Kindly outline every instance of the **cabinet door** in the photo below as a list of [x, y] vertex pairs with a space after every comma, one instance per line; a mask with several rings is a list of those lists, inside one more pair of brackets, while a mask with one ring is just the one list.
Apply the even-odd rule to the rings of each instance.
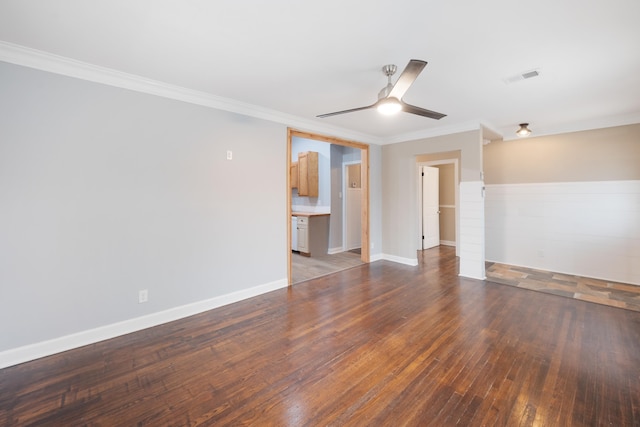
[[297, 249], [299, 252], [308, 253], [309, 251], [309, 241], [308, 230], [307, 225], [299, 225], [297, 232]]
[[308, 196], [309, 189], [307, 176], [308, 170], [308, 153], [298, 153], [298, 196]]
[[298, 196], [318, 197], [319, 192], [318, 185], [318, 152], [306, 152], [298, 154]]
[[298, 170], [298, 162], [294, 162], [291, 164], [290, 171], [290, 178], [291, 188], [293, 189], [298, 188], [299, 175]]

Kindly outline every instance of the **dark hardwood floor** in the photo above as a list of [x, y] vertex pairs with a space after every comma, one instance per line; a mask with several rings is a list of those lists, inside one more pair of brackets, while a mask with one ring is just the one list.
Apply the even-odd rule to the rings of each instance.
[[199, 425], [352, 426], [640, 426], [640, 313], [487, 282], [458, 278], [453, 248], [441, 247], [420, 253], [420, 266], [412, 267], [381, 261], [350, 269], [175, 322], [28, 363], [0, 370], [0, 425], [105, 426], [194, 426]]

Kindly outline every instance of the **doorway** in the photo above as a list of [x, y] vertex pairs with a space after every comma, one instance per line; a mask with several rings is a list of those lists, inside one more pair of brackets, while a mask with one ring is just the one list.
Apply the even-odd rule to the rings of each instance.
[[287, 211], [287, 248], [288, 270], [288, 280], [290, 287], [293, 283], [292, 278], [292, 231], [291, 227], [292, 221], [292, 202], [291, 177], [292, 155], [292, 139], [295, 137], [347, 147], [359, 149], [361, 154], [360, 159], [361, 166], [360, 175], [361, 196], [360, 199], [360, 226], [361, 246], [360, 261], [368, 264], [370, 255], [369, 250], [369, 172], [369, 149], [368, 145], [352, 141], [306, 132], [299, 131], [289, 128], [287, 142]]
[[[433, 167], [438, 168], [439, 172], [438, 199], [437, 211], [439, 211], [438, 219], [439, 225], [439, 230], [438, 245], [455, 246], [456, 250], [456, 256], [459, 256], [459, 190], [459, 152], [448, 152], [431, 155], [418, 156], [417, 161], [417, 168], [418, 190], [419, 210], [418, 217], [420, 221], [419, 228], [421, 234], [419, 238], [420, 243], [419, 250], [424, 248], [422, 241], [424, 222], [423, 213], [422, 176], [422, 167]], [[428, 160], [432, 157], [440, 158], [436, 160]]]
[[361, 235], [361, 205], [362, 197], [361, 174], [361, 162], [348, 162], [343, 164], [343, 183], [342, 187], [343, 191], [343, 250], [350, 251], [360, 249], [362, 244]]

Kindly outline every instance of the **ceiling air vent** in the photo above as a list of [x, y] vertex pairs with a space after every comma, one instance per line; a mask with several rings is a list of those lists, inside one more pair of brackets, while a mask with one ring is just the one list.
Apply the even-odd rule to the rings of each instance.
[[527, 71], [508, 77], [504, 78], [503, 80], [506, 84], [510, 84], [518, 82], [523, 80], [532, 78], [536, 77], [540, 75], [540, 70], [538, 69], [535, 69]]

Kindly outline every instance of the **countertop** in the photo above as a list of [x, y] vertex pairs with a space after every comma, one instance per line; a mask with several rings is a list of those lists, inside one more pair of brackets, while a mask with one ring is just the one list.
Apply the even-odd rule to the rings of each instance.
[[303, 217], [322, 216], [328, 216], [331, 214], [329, 213], [324, 213], [306, 212], [292, 212], [291, 216], [299, 217], [297, 216]]

